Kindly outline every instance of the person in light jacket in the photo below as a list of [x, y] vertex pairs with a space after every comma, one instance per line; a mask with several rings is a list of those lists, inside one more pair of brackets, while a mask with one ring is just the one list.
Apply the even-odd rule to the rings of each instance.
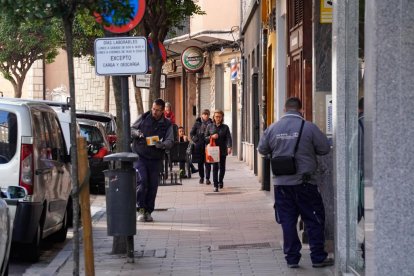
[[330, 147], [327, 137], [322, 133], [316, 125], [309, 121], [305, 121], [300, 112], [302, 107], [301, 101], [297, 98], [289, 98], [285, 104], [285, 115], [277, 122], [270, 125], [264, 132], [259, 142], [258, 149], [259, 153], [273, 157], [293, 155], [302, 122], [304, 123], [297, 150], [295, 155], [297, 170], [295, 175], [278, 175], [273, 178], [275, 202], [274, 206], [276, 222], [282, 225], [283, 235], [283, 248], [288, 268], [298, 268], [301, 256], [300, 251], [302, 246], [297, 233], [297, 222], [300, 215], [305, 224], [309, 239], [310, 255], [313, 267], [321, 267], [333, 265], [334, 261], [328, 255], [324, 249], [325, 237], [324, 233], [325, 221], [325, 212], [323, 202], [317, 186], [316, 170], [317, 166], [317, 155], [324, 155], [329, 153]]
[[206, 129], [205, 136], [205, 140], [208, 145], [211, 137], [215, 142], [216, 146], [219, 146], [220, 150], [220, 161], [217, 163], [213, 163], [213, 174], [214, 192], [217, 192], [224, 187], [223, 181], [226, 169], [226, 156], [232, 153], [232, 139], [230, 131], [228, 125], [224, 124], [224, 112], [221, 110], [216, 110], [213, 114], [213, 123], [208, 125]]

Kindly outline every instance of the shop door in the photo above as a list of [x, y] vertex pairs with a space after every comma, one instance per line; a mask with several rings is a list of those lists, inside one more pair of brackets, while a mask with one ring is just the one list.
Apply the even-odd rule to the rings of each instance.
[[288, 51], [287, 84], [287, 97], [297, 97], [302, 100], [304, 117], [309, 120], [312, 120], [312, 24], [311, 20], [312, 6], [312, 1], [296, 0], [288, 1], [288, 32], [287, 47]]

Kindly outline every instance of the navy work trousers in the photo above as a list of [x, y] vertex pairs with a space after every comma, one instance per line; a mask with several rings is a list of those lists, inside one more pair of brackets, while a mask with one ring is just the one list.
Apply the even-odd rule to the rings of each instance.
[[146, 212], [153, 213], [155, 206], [155, 200], [159, 184], [159, 176], [162, 164], [162, 160], [158, 159], [146, 159], [141, 157], [138, 161], [134, 162], [134, 167], [137, 171], [136, 195], [137, 197], [137, 208], [144, 208]]
[[275, 198], [275, 213], [276, 221], [281, 224], [283, 232], [284, 249], [285, 258], [288, 264], [297, 264], [301, 257], [300, 251], [302, 246], [298, 236], [297, 227], [298, 217], [300, 215], [305, 224], [309, 239], [309, 244], [311, 253], [310, 255], [312, 263], [321, 263], [328, 256], [324, 249], [325, 235], [324, 236], [325, 213], [323, 202], [320, 194], [316, 185], [304, 183], [299, 185], [289, 186], [276, 185], [274, 190]]

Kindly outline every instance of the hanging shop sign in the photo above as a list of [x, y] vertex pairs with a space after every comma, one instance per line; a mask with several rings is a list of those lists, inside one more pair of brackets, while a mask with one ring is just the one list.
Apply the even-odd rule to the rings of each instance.
[[187, 71], [192, 72], [197, 72], [201, 70], [204, 66], [205, 64], [205, 60], [203, 51], [201, 48], [194, 46], [190, 46], [183, 51], [181, 55], [181, 61], [182, 65]]
[[128, 32], [137, 26], [142, 19], [145, 13], [145, 0], [130, 0], [129, 2], [131, 9], [132, 7], [131, 19], [120, 19], [114, 22], [114, 18], [115, 11], [112, 10], [105, 14], [94, 14], [97, 22], [102, 23], [104, 18], [104, 21], [109, 23], [109, 25], [103, 25], [104, 29], [112, 33], [124, 33]]

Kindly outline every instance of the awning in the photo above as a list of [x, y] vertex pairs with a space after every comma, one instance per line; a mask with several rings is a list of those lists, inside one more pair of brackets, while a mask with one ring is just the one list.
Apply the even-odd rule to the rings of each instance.
[[197, 33], [191, 34], [187, 34], [177, 37], [170, 39], [164, 41], [164, 45], [167, 51], [168, 58], [169, 57], [179, 56], [187, 47], [196, 46], [206, 51], [216, 51], [225, 48], [238, 48], [238, 40], [239, 36], [238, 29], [228, 31], [218, 30], [211, 30], [201, 31]]

